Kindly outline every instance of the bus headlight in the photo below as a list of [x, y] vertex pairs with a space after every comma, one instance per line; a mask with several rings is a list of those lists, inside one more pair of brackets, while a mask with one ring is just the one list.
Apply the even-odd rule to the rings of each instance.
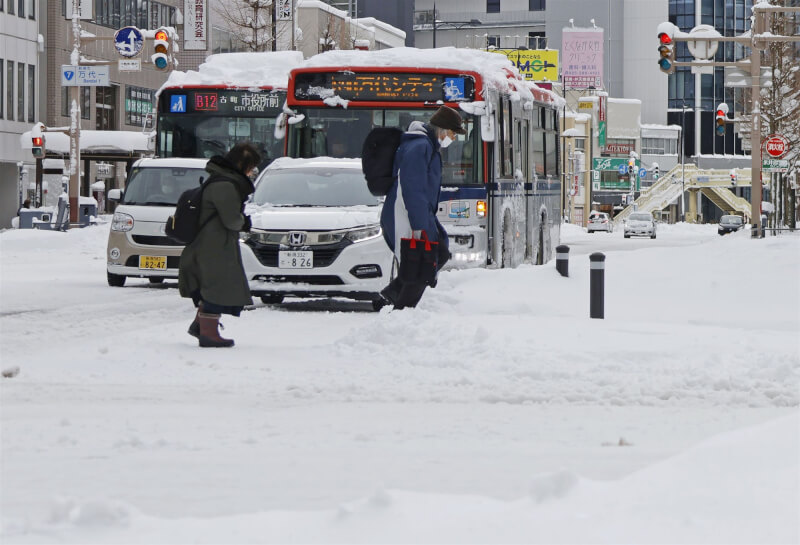
[[381, 235], [381, 226], [376, 224], [363, 228], [355, 229], [348, 232], [344, 237], [352, 242], [360, 242], [376, 238]]
[[487, 206], [487, 202], [485, 201], [479, 200], [476, 204], [476, 211], [477, 217], [484, 217], [486, 216]]
[[131, 215], [119, 212], [115, 212], [112, 219], [111, 230], [114, 231], [125, 232], [130, 231], [133, 227], [134, 223], [134, 219]]

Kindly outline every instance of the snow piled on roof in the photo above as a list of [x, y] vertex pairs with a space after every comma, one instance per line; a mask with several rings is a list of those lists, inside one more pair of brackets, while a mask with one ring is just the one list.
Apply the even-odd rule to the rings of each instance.
[[[148, 145], [149, 133], [129, 131], [114, 131], [80, 130], [80, 144], [81, 152], [98, 151], [118, 151], [134, 153], [151, 151]], [[70, 154], [70, 136], [61, 132], [46, 132], [45, 137], [47, 151], [65, 154]], [[26, 131], [20, 137], [20, 144], [22, 149], [31, 149], [31, 131]]]
[[[485, 88], [494, 89], [511, 95], [512, 99], [534, 100], [533, 87], [523, 79], [518, 70], [506, 56], [480, 50], [449, 47], [430, 49], [421, 49], [404, 47], [371, 51], [334, 50], [316, 55], [306, 60], [302, 67], [398, 67], [448, 69], [477, 72], [482, 77]], [[547, 91], [545, 100], [552, 101], [559, 97]], [[535, 89], [545, 91], [536, 85]]]
[[266, 87], [286, 89], [288, 80], [289, 72], [303, 62], [302, 51], [279, 51], [277, 52], [250, 52], [217, 54], [209, 56], [204, 63], [200, 65], [198, 71], [173, 71], [159, 91], [166, 88], [183, 87], [202, 85], [227, 85], [233, 87], [255, 89]]

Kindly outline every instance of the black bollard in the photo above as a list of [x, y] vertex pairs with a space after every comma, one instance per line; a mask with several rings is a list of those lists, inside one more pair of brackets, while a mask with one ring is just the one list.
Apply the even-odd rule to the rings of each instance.
[[605, 254], [597, 252], [590, 255], [590, 318], [604, 319], [604, 288]]
[[560, 245], [556, 247], [556, 268], [559, 273], [564, 277], [568, 277], [569, 259], [569, 247], [565, 245]]

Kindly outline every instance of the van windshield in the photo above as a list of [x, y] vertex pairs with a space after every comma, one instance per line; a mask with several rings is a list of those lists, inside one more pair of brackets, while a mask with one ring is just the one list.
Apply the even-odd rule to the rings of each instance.
[[133, 168], [128, 179], [121, 203], [129, 205], [158, 206], [175, 206], [179, 197], [184, 191], [198, 186], [207, 178], [208, 172], [200, 168], [152, 167]]

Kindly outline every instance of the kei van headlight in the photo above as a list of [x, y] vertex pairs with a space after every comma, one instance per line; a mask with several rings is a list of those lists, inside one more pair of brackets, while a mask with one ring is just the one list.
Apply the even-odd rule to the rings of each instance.
[[377, 224], [362, 228], [351, 230], [346, 233], [345, 238], [353, 242], [360, 242], [376, 238], [382, 235], [382, 231], [380, 225]]
[[112, 219], [111, 230], [114, 231], [125, 232], [130, 231], [133, 227], [134, 223], [134, 219], [131, 215], [119, 212], [115, 212]]

